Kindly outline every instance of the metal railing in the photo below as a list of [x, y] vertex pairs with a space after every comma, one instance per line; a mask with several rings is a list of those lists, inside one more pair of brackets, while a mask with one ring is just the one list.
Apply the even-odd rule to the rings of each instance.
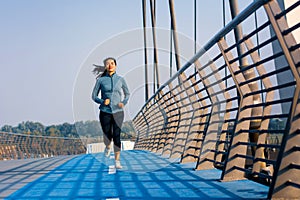
[[[238, 180], [247, 178], [270, 185], [268, 198], [298, 198], [300, 193], [300, 141], [299, 128], [300, 106], [299, 102], [300, 82], [299, 72], [300, 62], [300, 41], [296, 41], [294, 37], [300, 26], [300, 19], [290, 28], [287, 23], [286, 15], [299, 7], [299, 1], [285, 10], [281, 10], [276, 1], [258, 0], [251, 4], [218, 33], [165, 83], [157, 91], [145, 104], [136, 116], [133, 121], [138, 134], [135, 149], [145, 149], [172, 158], [180, 158], [180, 162], [197, 162], [196, 170], [210, 169], [215, 167], [223, 170], [220, 180], [225, 181]], [[231, 39], [237, 26], [245, 27], [249, 19], [254, 16], [255, 12], [260, 12], [266, 18], [258, 26], [250, 30], [245, 30], [243, 37], [237, 42]], [[238, 53], [237, 48], [241, 48], [245, 50], [242, 54]], [[261, 41], [257, 42], [258, 35], [263, 36]], [[277, 44], [277, 51], [273, 50], [273, 44]]]
[[40, 158], [51, 157], [61, 155], [70, 155], [81, 154], [86, 152], [86, 147], [83, 143], [81, 139], [77, 138], [54, 137], [46, 136], [39, 136], [23, 134], [15, 133], [0, 132], [0, 160], [22, 159], [35, 158]]

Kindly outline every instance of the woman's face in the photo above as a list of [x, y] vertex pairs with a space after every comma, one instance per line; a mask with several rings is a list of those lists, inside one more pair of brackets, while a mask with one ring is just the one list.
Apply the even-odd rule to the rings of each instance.
[[105, 63], [105, 67], [107, 71], [109, 74], [113, 74], [116, 70], [116, 65], [113, 59], [108, 59]]

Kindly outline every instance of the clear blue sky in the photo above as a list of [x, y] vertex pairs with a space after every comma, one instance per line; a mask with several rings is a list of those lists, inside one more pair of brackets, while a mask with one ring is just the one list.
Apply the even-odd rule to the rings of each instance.
[[[111, 53], [113, 49], [126, 48], [126, 43], [133, 40], [142, 41], [142, 34], [129, 37], [129, 41], [118, 43], [112, 42], [111, 45], [105, 46], [107, 41], [120, 41], [112, 39], [123, 35], [133, 30], [142, 28], [142, 19], [141, 0], [19, 0], [0, 0], [0, 22], [1, 26], [0, 37], [0, 88], [1, 92], [0, 115], [0, 127], [6, 124], [15, 125], [23, 121], [35, 121], [43, 123], [44, 125], [59, 124], [66, 122], [73, 123], [74, 119], [74, 94], [81, 85], [80, 79], [83, 67], [97, 61], [101, 63], [104, 55], [97, 55], [97, 48], [103, 52], [104, 45]], [[222, 28], [222, 0], [207, 1], [198, 1], [197, 13], [198, 27], [197, 42], [202, 45]], [[193, 38], [193, 0], [174, 0], [178, 31], [184, 35]], [[157, 26], [163, 28], [169, 29], [169, 19], [168, 1], [158, 0], [157, 5]], [[124, 65], [128, 66], [135, 61], [134, 67], [143, 64], [143, 57], [136, 58], [131, 55], [122, 52], [118, 55], [110, 55], [122, 58], [119, 66]], [[127, 109], [131, 109], [130, 119], [143, 103], [143, 96], [139, 98], [132, 98]], [[95, 79], [91, 74], [87, 90], [86, 96], [80, 104], [85, 105], [94, 105], [90, 97], [90, 93]], [[120, 74], [125, 76], [129, 71], [136, 76], [143, 77], [143, 72], [128, 67], [119, 70]], [[135, 88], [138, 83], [132, 77], [127, 81], [133, 91], [144, 90]], [[93, 113], [90, 117], [85, 115], [82, 120], [97, 119]], [[132, 50], [129, 44], [127, 52]], [[246, 0], [243, 4], [253, 2]], [[90, 68], [84, 71], [90, 72]], [[150, 22], [148, 18], [148, 27]]]

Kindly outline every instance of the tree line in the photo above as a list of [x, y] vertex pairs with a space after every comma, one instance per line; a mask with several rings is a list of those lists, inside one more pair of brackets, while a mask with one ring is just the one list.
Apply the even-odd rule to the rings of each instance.
[[[61, 137], [75, 138], [84, 137], [88, 138], [97, 137], [102, 137], [103, 135], [102, 129], [101, 129], [99, 121], [95, 120], [90, 120], [86, 121], [80, 121], [73, 124], [69, 123], [62, 123], [64, 124], [46, 126], [39, 122], [35, 122], [29, 121], [19, 123], [17, 126], [6, 125], [2, 126], [0, 130], [3, 132], [18, 133], [30, 135], [42, 136]], [[122, 126], [121, 139], [131, 139], [135, 138], [135, 132], [131, 121], [125, 121]]]

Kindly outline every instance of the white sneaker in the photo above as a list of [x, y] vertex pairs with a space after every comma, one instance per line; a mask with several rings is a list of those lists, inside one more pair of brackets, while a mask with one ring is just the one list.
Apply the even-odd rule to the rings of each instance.
[[122, 167], [120, 161], [116, 160], [115, 163], [115, 168], [118, 169], [122, 169]]
[[111, 148], [107, 149], [109, 148], [105, 148], [104, 155], [105, 153], [105, 157], [109, 157], [111, 153]]

